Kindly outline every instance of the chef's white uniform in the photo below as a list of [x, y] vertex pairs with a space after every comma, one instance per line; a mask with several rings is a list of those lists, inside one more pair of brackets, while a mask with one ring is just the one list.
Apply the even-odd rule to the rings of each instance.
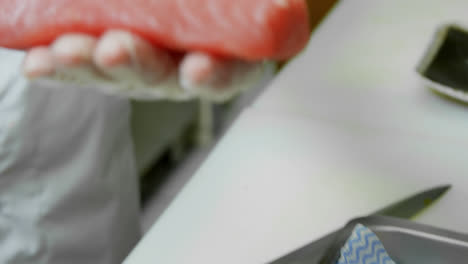
[[119, 264], [139, 239], [139, 211], [137, 178], [130, 132], [130, 106], [127, 100], [101, 94], [88, 89], [53, 89], [30, 84], [21, 74], [21, 64], [25, 53], [0, 48], [0, 264]]

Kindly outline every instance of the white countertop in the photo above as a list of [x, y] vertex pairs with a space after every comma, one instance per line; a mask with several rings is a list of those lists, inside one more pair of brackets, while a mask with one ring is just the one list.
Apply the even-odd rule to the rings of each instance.
[[445, 1], [412, 0], [374, 1], [355, 0], [341, 2], [314, 36], [307, 51], [290, 65], [249, 110], [245, 111], [180, 194], [128, 258], [125, 264], [174, 263], [263, 263], [277, 258], [342, 226], [352, 218], [370, 213], [404, 197], [439, 184], [452, 183], [454, 188], [433, 206], [418, 217], [417, 221], [461, 232], [468, 232], [468, 215], [462, 206], [468, 198], [468, 107], [442, 98], [424, 89], [413, 69], [429, 41], [436, 26], [449, 18], [453, 20], [465, 17], [468, 11], [468, 2], [451, 0], [450, 5]]
[[421, 81], [415, 69], [432, 38], [437, 27], [446, 22], [457, 21], [468, 25], [468, 0], [394, 0], [390, 1], [378, 0], [354, 0], [352, 1], [341, 1], [327, 19], [314, 34], [305, 52], [284, 69], [262, 96], [257, 99], [253, 107], [273, 113], [293, 113], [306, 114], [319, 118], [349, 121], [363, 123], [382, 128], [403, 130], [412, 133], [424, 134], [431, 133], [446, 137], [460, 137], [465, 138], [468, 133], [468, 113], [466, 105], [460, 105], [444, 99], [428, 90]]
[[239, 119], [229, 133], [215, 149], [209, 158], [135, 250], [126, 263], [264, 263], [318, 238], [340, 227], [352, 218], [370, 213], [411, 194], [439, 184], [452, 183], [455, 187], [441, 200], [419, 218], [426, 222], [459, 231], [468, 231], [468, 216], [460, 206], [463, 200], [468, 198], [466, 191], [468, 186], [468, 168], [464, 154], [464, 148], [429, 135], [414, 137], [392, 131], [376, 130], [369, 127], [331, 122], [323, 122], [297, 115], [266, 114], [248, 110]]

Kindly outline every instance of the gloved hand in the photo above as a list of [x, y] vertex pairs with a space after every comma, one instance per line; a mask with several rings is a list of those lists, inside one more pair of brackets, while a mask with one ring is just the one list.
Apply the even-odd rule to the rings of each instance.
[[60, 79], [88, 84], [106, 83], [116, 87], [115, 90], [122, 92], [139, 90], [150, 92], [143, 95], [144, 99], [170, 99], [174, 100], [198, 97], [203, 97], [213, 100], [224, 100], [253, 84], [261, 75], [262, 63], [251, 63], [233, 59], [229, 60], [215, 57], [209, 54], [194, 52], [183, 54], [176, 54], [154, 46], [142, 38], [126, 31], [114, 30], [108, 32], [99, 38], [81, 34], [68, 34], [59, 38], [48, 47], [38, 47], [30, 50], [25, 58], [23, 69], [26, 76], [32, 78]]

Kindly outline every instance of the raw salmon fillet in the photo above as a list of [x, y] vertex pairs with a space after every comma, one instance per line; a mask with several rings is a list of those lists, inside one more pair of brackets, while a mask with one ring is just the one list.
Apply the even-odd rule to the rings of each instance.
[[25, 49], [35, 46], [49, 44], [62, 33], [79, 32], [98, 36], [108, 29], [125, 29], [141, 35], [156, 45], [176, 51], [201, 51], [253, 61], [266, 59], [285, 60], [295, 55], [303, 49], [309, 39], [308, 10], [305, 0], [0, 0], [0, 46], [17, 49]]

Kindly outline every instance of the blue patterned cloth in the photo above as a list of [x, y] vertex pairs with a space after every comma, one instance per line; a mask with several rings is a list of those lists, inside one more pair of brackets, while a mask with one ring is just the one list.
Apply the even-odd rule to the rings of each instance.
[[395, 264], [386, 251], [383, 245], [376, 235], [369, 229], [362, 225], [358, 224], [353, 231], [351, 236], [341, 250], [341, 256], [337, 263], [338, 264]]

